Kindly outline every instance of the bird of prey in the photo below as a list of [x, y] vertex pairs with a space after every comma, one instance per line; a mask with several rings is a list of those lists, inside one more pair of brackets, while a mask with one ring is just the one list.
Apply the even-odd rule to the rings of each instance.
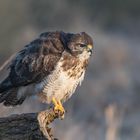
[[9, 67], [10, 71], [7, 77], [0, 84], [0, 103], [2, 103], [6, 106], [14, 106], [22, 104], [26, 97], [33, 95], [38, 95], [42, 102], [49, 103], [47, 104], [54, 103], [54, 110], [57, 110], [63, 113], [65, 112], [64, 108], [62, 104], [68, 99], [69, 99], [74, 92], [78, 84], [79, 84], [83, 81], [88, 62], [92, 52], [93, 47], [93, 43], [92, 39], [89, 35], [84, 32], [73, 34], [75, 33], [67, 33], [60, 31], [54, 32], [47, 32], [43, 33], [36, 39], [24, 47], [21, 51], [17, 53], [16, 57], [12, 61]]

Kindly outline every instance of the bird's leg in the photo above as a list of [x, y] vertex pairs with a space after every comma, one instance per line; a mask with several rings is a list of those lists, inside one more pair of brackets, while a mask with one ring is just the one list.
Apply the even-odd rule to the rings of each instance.
[[56, 97], [55, 99], [53, 96], [52, 101], [54, 105], [54, 112], [57, 113], [58, 113], [58, 114], [60, 118], [60, 119], [64, 119], [65, 110], [63, 106], [62, 105], [61, 101], [56, 99]]

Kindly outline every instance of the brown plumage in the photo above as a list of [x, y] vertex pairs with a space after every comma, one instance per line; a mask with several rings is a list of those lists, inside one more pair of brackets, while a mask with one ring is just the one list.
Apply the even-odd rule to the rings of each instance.
[[84, 32], [75, 34], [69, 33], [60, 32], [50, 32], [42, 33], [39, 38], [33, 41], [29, 44], [25, 46], [23, 50], [20, 51], [12, 62], [10, 66], [10, 72], [8, 76], [0, 85], [0, 102], [7, 106], [12, 105], [12, 106], [17, 105], [22, 103], [27, 96], [37, 95], [41, 98], [42, 102], [51, 103], [53, 96], [58, 100], [65, 101], [73, 94], [78, 84], [83, 80], [85, 72], [86, 66], [87, 68], [89, 58], [91, 54], [91, 51], [93, 44], [91, 37]]

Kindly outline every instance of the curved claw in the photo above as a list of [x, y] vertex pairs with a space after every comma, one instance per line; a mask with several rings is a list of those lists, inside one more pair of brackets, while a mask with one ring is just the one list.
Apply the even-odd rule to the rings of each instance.
[[64, 119], [65, 110], [64, 110], [63, 106], [57, 105], [54, 107], [54, 112], [59, 114], [60, 118], [63, 119]]
[[58, 112], [60, 119], [64, 119], [65, 110], [63, 106], [62, 105], [61, 101], [57, 101], [54, 97], [52, 100], [52, 101], [54, 105], [54, 111], [57, 115]]

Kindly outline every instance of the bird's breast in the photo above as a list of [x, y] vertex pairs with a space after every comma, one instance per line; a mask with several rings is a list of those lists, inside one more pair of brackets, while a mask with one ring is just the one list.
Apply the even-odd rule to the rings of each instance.
[[50, 103], [52, 98], [53, 97], [54, 97], [59, 100], [66, 101], [74, 92], [78, 84], [81, 83], [84, 78], [85, 70], [83, 66], [83, 65], [75, 63], [75, 65], [71, 65], [71, 67], [70, 68], [68, 63], [67, 65], [66, 62], [62, 60], [60, 60], [60, 61], [53, 72], [48, 76], [44, 78], [44, 79], [40, 84], [41, 87], [42, 85], [42, 90], [40, 94], [41, 99], [43, 102], [47, 102]]

